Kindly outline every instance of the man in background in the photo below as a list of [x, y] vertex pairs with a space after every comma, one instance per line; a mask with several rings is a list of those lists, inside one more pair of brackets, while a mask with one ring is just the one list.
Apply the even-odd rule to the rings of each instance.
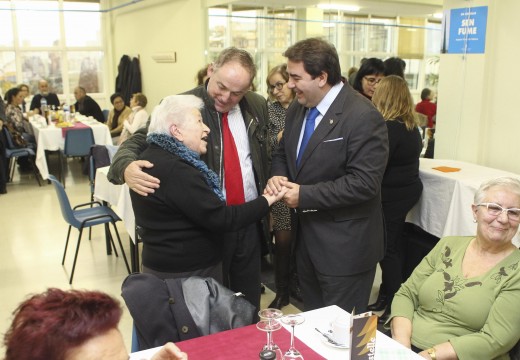
[[81, 114], [85, 116], [91, 116], [98, 121], [103, 123], [106, 121], [103, 113], [100, 107], [95, 100], [86, 94], [86, 90], [82, 87], [76, 87], [74, 90], [74, 95], [77, 101], [75, 104], [75, 110]]
[[285, 51], [289, 76], [288, 87], [294, 90], [297, 98], [287, 110], [286, 125], [278, 150], [274, 153], [271, 174], [266, 191], [277, 193], [284, 185], [289, 189], [284, 197], [284, 202], [295, 211], [296, 261], [305, 311], [336, 304], [347, 311], [365, 312], [368, 303], [377, 265], [384, 255], [384, 231], [381, 201], [381, 184], [388, 156], [388, 138], [386, 125], [381, 115], [368, 99], [364, 98], [349, 85], [342, 83], [338, 54], [332, 44], [317, 38], [299, 41]]
[[[247, 51], [231, 47], [222, 51], [214, 63], [209, 66], [207, 82], [185, 93], [195, 95], [203, 99], [204, 107], [201, 111], [203, 121], [210, 129], [206, 154], [200, 158], [217, 174], [228, 205], [240, 204], [254, 199], [264, 190], [269, 171], [268, 117], [266, 100], [261, 96], [249, 90], [256, 74], [256, 67], [251, 56]], [[261, 241], [267, 242], [269, 234], [268, 220], [265, 219], [236, 232], [224, 234], [222, 239], [224, 278], [224, 285], [236, 292], [242, 292], [247, 300], [259, 309], [261, 292], [260, 281]], [[139, 155], [146, 147], [147, 128], [138, 130], [135, 134], [123, 143], [114, 157], [108, 176], [109, 180], [116, 184], [126, 183], [134, 191], [143, 196], [154, 192], [160, 185], [157, 179], [141, 171], [142, 167], [153, 167], [149, 161], [136, 161]]]
[[42, 79], [38, 83], [38, 87], [39, 93], [35, 95], [32, 99], [30, 106], [30, 110], [31, 110], [38, 114], [43, 114], [41, 107], [41, 101], [43, 97], [46, 101], [48, 107], [54, 106], [55, 110], [60, 106], [60, 102], [57, 95], [55, 93], [49, 92], [49, 86], [47, 81]]

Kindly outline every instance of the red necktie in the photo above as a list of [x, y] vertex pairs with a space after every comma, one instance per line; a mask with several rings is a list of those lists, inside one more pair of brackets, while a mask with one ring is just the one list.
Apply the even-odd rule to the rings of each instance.
[[237, 150], [228, 122], [228, 112], [223, 113], [222, 124], [223, 147], [224, 155], [225, 186], [226, 194], [226, 201], [228, 205], [234, 205], [243, 204], [245, 200], [241, 169]]

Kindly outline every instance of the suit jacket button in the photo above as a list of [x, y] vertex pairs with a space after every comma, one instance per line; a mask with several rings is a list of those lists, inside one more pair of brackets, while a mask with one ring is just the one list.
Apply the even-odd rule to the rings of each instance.
[[187, 334], [189, 330], [188, 326], [182, 326], [181, 331], [183, 334]]

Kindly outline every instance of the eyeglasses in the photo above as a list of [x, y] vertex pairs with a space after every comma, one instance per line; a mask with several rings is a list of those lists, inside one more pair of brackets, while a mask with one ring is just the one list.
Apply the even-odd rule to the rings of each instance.
[[273, 85], [268, 85], [268, 89], [271, 94], [274, 90], [275, 89], [279, 90], [279, 91], [283, 89], [283, 86], [287, 83], [285, 82], [278, 82]]
[[516, 221], [520, 221], [520, 208], [504, 208], [501, 206], [495, 203], [481, 203], [476, 205], [479, 206], [486, 207], [488, 215], [495, 216], [493, 217], [497, 217], [500, 215], [505, 211], [507, 216], [509, 220]]
[[374, 85], [379, 83], [382, 79], [382, 78], [369, 77], [365, 76], [364, 78], [367, 82], [370, 85]]

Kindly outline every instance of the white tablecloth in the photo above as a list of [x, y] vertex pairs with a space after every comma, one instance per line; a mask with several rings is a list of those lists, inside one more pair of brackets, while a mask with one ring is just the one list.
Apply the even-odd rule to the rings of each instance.
[[105, 201], [111, 205], [114, 210], [122, 220], [127, 231], [133, 242], [135, 242], [135, 220], [128, 186], [126, 184], [120, 185], [114, 185], [108, 181], [107, 177], [109, 166], [106, 167], [98, 168], [96, 173], [94, 197], [98, 200]]
[[[49, 174], [45, 154], [45, 150], [54, 151], [59, 150], [63, 150], [64, 146], [64, 138], [62, 132], [62, 128], [55, 127], [54, 124], [47, 126], [44, 118], [40, 116], [35, 116], [30, 121], [37, 143], [36, 164], [43, 179], [47, 179]], [[87, 118], [78, 114], [78, 120], [84, 124], [92, 127], [95, 143], [101, 145], [112, 145], [112, 141], [110, 132], [107, 126], [93, 119]]]
[[[520, 178], [520, 175], [500, 170], [455, 160], [428, 159], [420, 158], [420, 176], [424, 187], [422, 195], [419, 201], [409, 213], [406, 221], [413, 223], [429, 233], [440, 238], [444, 236], [468, 236], [476, 234], [476, 225], [473, 221], [471, 206], [475, 192], [483, 182], [494, 178], [506, 176]], [[462, 169], [456, 172], [443, 172], [432, 168], [443, 166]], [[514, 239], [515, 244], [520, 246], [520, 237], [518, 232]]]
[[[328, 328], [330, 322], [340, 315], [349, 316], [347, 312], [338, 307], [333, 305], [319, 309], [302, 313], [305, 318], [305, 322], [295, 328], [295, 336], [320, 355], [330, 360], [347, 360], [351, 357], [348, 349], [337, 349], [325, 344], [322, 340], [322, 336], [316, 332], [315, 328], [324, 329]], [[376, 345], [375, 360], [417, 360], [424, 359], [395, 341], [389, 337], [378, 331], [376, 337]], [[151, 349], [131, 354], [130, 360], [145, 360], [150, 358], [160, 348]], [[238, 353], [237, 359], [241, 358]], [[284, 326], [288, 329], [290, 327]]]

